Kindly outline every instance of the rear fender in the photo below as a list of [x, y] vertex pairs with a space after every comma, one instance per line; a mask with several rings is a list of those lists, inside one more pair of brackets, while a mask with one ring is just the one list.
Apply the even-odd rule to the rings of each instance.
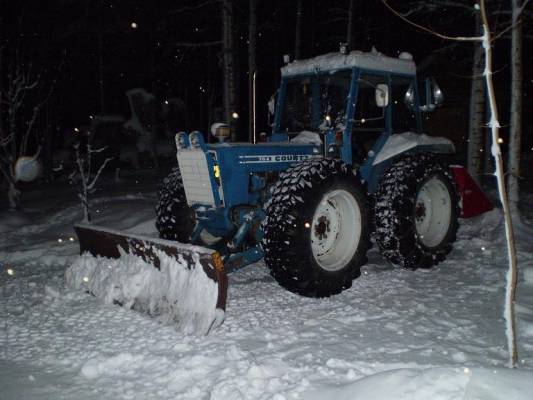
[[379, 143], [380, 149], [373, 149], [375, 156], [368, 159], [361, 167], [361, 174], [367, 185], [369, 193], [374, 193], [377, 189], [382, 176], [395, 161], [407, 154], [425, 153], [444, 154], [451, 154], [455, 152], [455, 147], [451, 141], [442, 137], [431, 137], [427, 135], [410, 132], [406, 132], [401, 134], [390, 135], [384, 143]]

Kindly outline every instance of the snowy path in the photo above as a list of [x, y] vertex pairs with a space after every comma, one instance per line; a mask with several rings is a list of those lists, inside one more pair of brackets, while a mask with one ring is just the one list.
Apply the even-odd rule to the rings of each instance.
[[[533, 284], [530, 271], [522, 275], [519, 295], [520, 371], [506, 371], [507, 357], [502, 308], [506, 264], [500, 214], [496, 211], [471, 221], [463, 221], [458, 242], [446, 262], [431, 270], [412, 272], [394, 269], [372, 251], [369, 263], [351, 289], [329, 299], [308, 299], [289, 293], [278, 286], [260, 263], [230, 276], [229, 302], [226, 322], [209, 337], [188, 337], [143, 315], [115, 306], [103, 305], [84, 293], [65, 288], [64, 269], [77, 250], [77, 243], [70, 242], [71, 222], [79, 216], [79, 210], [72, 205], [35, 219], [19, 230], [3, 229], [0, 250], [2, 269], [0, 294], [2, 319], [0, 329], [0, 399], [254, 399], [329, 398], [400, 399], [528, 398], [533, 388]], [[99, 200], [103, 217], [114, 215], [108, 226], [149, 232], [154, 200], [149, 196], [119, 196]], [[533, 267], [533, 242], [522, 237], [519, 258]], [[15, 270], [14, 277], [4, 273], [7, 264]]]

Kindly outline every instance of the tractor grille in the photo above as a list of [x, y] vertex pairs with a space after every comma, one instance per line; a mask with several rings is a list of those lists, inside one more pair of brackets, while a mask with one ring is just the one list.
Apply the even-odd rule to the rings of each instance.
[[187, 201], [189, 205], [198, 204], [202, 204], [215, 206], [215, 201], [207, 162], [206, 155], [201, 149], [180, 149], [177, 154], [178, 163], [183, 181]]

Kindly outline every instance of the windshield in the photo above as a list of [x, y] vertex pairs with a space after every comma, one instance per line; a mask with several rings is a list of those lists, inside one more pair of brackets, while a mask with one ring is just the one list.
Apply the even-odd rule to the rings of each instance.
[[344, 129], [346, 105], [346, 99], [348, 95], [352, 74], [352, 70], [345, 70], [332, 74], [290, 78], [287, 82], [285, 101], [283, 107], [280, 128], [281, 132], [296, 133], [303, 131], [324, 132], [330, 127], [340, 130]]

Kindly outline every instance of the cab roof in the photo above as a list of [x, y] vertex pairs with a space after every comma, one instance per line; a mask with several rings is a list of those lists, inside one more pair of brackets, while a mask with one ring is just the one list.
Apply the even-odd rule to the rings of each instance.
[[335, 72], [336, 70], [356, 67], [369, 70], [410, 75], [416, 75], [416, 67], [410, 56], [402, 56], [407, 53], [402, 53], [400, 58], [395, 58], [386, 56], [376, 51], [369, 52], [353, 51], [347, 54], [335, 53], [329, 53], [315, 57], [303, 60], [296, 60], [286, 65], [281, 68], [281, 75], [285, 77], [303, 74], [327, 72]]

